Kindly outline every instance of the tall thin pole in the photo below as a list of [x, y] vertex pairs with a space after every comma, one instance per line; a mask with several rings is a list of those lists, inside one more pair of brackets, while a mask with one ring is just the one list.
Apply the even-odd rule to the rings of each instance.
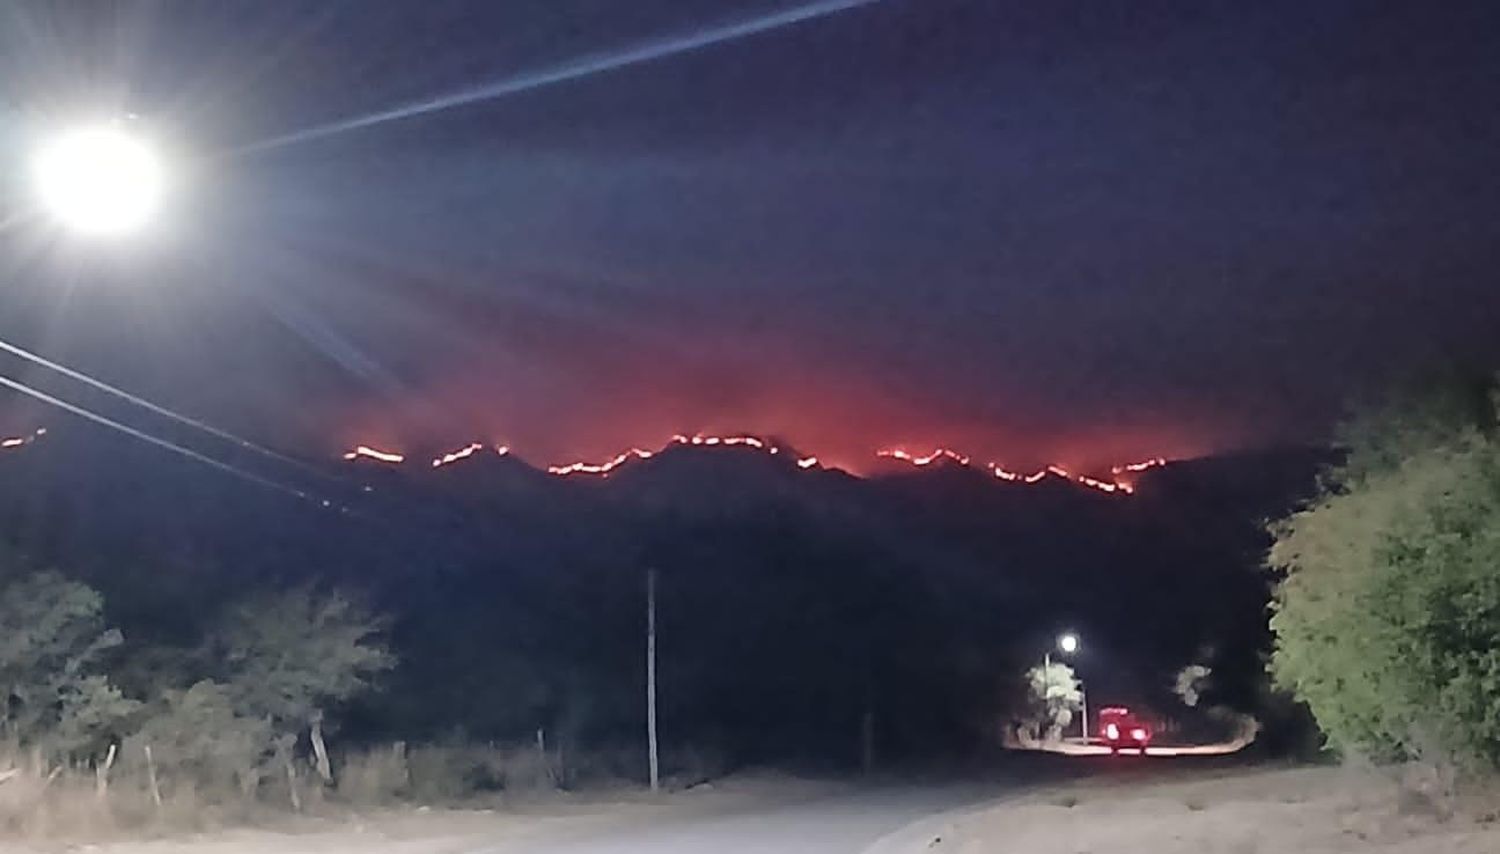
[[659, 771], [657, 717], [656, 662], [656, 593], [657, 571], [653, 568], [647, 570], [647, 628], [646, 651], [647, 681], [647, 726], [649, 761], [649, 776], [650, 790], [654, 793], [659, 791]]
[[1088, 709], [1086, 691], [1080, 682], [1081, 717], [1082, 721], [1082, 735], [1084, 743], [1088, 743], [1089, 737], [1089, 726]]

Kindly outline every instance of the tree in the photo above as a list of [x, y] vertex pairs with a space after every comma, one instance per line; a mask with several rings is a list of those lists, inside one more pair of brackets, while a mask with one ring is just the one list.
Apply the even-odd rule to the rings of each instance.
[[1173, 690], [1187, 707], [1197, 707], [1205, 692], [1209, 691], [1211, 684], [1212, 668], [1206, 665], [1198, 664], [1191, 664], [1181, 669], [1176, 676]]
[[121, 632], [104, 626], [102, 597], [87, 586], [66, 580], [55, 573], [45, 572], [25, 576], [0, 586], [0, 734], [52, 756], [97, 752], [111, 736], [114, 728], [139, 705], [123, 696], [100, 671], [104, 654], [123, 643]]
[[273, 772], [274, 738], [269, 720], [248, 716], [237, 711], [230, 688], [211, 680], [201, 680], [185, 690], [167, 690], [149, 708], [140, 729], [126, 743], [125, 753], [132, 762], [143, 760], [147, 748], [168, 781], [189, 781], [200, 791], [211, 795], [234, 790], [247, 797], [255, 792], [262, 778]]
[[267, 720], [283, 737], [309, 731], [319, 771], [326, 781], [332, 777], [323, 736], [324, 713], [330, 706], [348, 700], [371, 687], [373, 677], [394, 665], [394, 659], [380, 635], [385, 621], [338, 593], [321, 595], [306, 587], [286, 592], [255, 597], [231, 609], [212, 645], [226, 667], [226, 687], [242, 714]]
[[1081, 709], [1083, 698], [1081, 684], [1070, 666], [1059, 661], [1031, 668], [1026, 674], [1028, 703], [1027, 726], [1036, 735], [1045, 735], [1047, 740], [1057, 740], [1073, 720], [1074, 712]]
[[1282, 573], [1272, 625], [1278, 641], [1271, 666], [1276, 680], [1306, 701], [1334, 747], [1380, 759], [1408, 758], [1433, 753], [1469, 764], [1500, 765], [1500, 446], [1495, 439], [1494, 407], [1452, 405], [1450, 394], [1433, 403], [1419, 403], [1367, 417], [1352, 431], [1348, 465], [1331, 475], [1322, 495], [1308, 507], [1275, 525], [1270, 564]]

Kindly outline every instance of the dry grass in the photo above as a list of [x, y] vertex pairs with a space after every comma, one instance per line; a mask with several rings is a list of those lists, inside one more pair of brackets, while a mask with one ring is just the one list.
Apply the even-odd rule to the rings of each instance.
[[1472, 792], [1467, 802], [1435, 792], [1420, 774], [1397, 775], [1357, 769], [1327, 768], [1200, 774], [1169, 782], [1146, 783], [1112, 782], [1095, 779], [957, 818], [914, 849], [976, 854], [1270, 854], [1314, 852], [1361, 854], [1492, 854], [1500, 850], [1500, 830], [1478, 805], [1496, 803], [1493, 792]]
[[[325, 788], [304, 759], [296, 763], [296, 784], [301, 813], [293, 812], [290, 787], [285, 775], [267, 775], [247, 794], [230, 774], [213, 772], [197, 780], [187, 768], [157, 768], [158, 805], [141, 750], [129, 751], [109, 770], [107, 790], [101, 795], [95, 770], [87, 765], [45, 767], [40, 758], [0, 747], [0, 852], [21, 844], [74, 845], [133, 839], [173, 837], [247, 827], [284, 827], [332, 822], [334, 826], [357, 825], [373, 814], [399, 814], [411, 808], [461, 808], [477, 814], [500, 807], [563, 805], [601, 797], [617, 799], [640, 790], [635, 767], [643, 763], [639, 750], [596, 750], [564, 757], [533, 745], [454, 744], [407, 747], [401, 744], [350, 752], [334, 758], [335, 784]], [[713, 757], [691, 751], [667, 757], [668, 789], [685, 788], [721, 773]]]

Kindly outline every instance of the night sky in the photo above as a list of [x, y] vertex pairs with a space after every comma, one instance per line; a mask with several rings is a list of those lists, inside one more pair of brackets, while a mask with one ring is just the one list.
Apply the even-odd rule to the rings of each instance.
[[[878, 447], [946, 445], [1017, 466], [1053, 461], [1076, 466], [1322, 439], [1345, 398], [1438, 363], [1500, 363], [1500, 6], [1492, 2], [1003, 2], [999, 0], [883, 0], [743, 39], [489, 101], [283, 145], [254, 146], [290, 133], [798, 6], [749, 0], [503, 0], [311, 3], [217, 2], [10, 4], [0, 11], [0, 152], [4, 158], [0, 336], [244, 434], [303, 454], [328, 456], [355, 440], [404, 449], [504, 440], [539, 462], [595, 457], [699, 429], [777, 435], [830, 460], [856, 466]], [[39, 128], [74, 115], [127, 112], [173, 152], [174, 192], [162, 222], [141, 239], [99, 246], [64, 236], [30, 214], [23, 160]], [[11, 399], [0, 399], [17, 425], [43, 416]]]

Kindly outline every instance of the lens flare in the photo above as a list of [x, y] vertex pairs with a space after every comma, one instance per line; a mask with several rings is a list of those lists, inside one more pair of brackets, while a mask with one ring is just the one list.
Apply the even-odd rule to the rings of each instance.
[[586, 56], [556, 67], [504, 77], [478, 86], [377, 112], [291, 133], [243, 147], [238, 153], [245, 154], [313, 140], [349, 131], [469, 105], [694, 51], [876, 3], [881, 0], [822, 0], [762, 16], [646, 43], [612, 52]]

